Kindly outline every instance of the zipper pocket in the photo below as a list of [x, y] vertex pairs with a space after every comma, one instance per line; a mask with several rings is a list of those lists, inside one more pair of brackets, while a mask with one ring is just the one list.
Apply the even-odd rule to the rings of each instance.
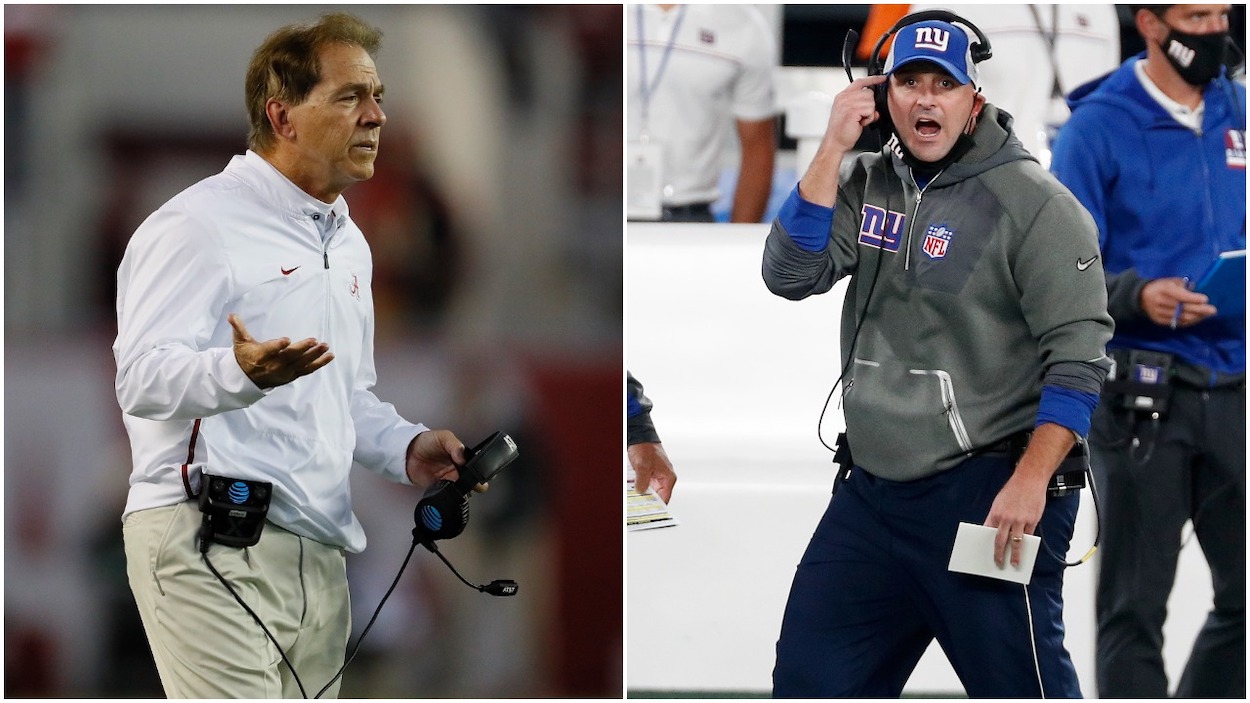
[[[844, 407], [844, 403], [855, 383], [854, 377], [843, 384], [843, 389], [839, 396], [837, 407], [841, 411]], [[862, 365], [874, 367], [879, 367], [881, 363], [858, 358], [854, 358], [852, 363]]]
[[961, 450], [969, 453], [972, 449], [972, 444], [961, 416], [955, 398], [953, 383], [948, 372], [940, 370], [913, 369], [908, 372], [915, 375], [931, 375], [937, 378], [940, 386], [942, 402], [945, 408], [944, 412], [947, 416], [949, 425]]

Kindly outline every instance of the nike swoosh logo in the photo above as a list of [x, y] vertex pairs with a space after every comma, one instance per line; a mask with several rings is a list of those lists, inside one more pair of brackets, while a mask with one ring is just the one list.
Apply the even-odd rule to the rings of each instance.
[[1081, 261], [1079, 258], [1077, 262], [1077, 267], [1079, 271], [1084, 271], [1088, 269], [1100, 256], [1096, 255], [1087, 261]]
[[301, 266], [297, 266], [290, 269], [280, 268], [282, 275], [287, 276], [297, 270]]

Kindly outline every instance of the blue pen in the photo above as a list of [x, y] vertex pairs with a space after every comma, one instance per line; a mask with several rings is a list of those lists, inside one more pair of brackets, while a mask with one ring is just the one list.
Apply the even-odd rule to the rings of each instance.
[[[1170, 329], [1175, 330], [1179, 322], [1182, 313], [1183, 305], [1182, 303], [1178, 303], [1170, 324]], [[1184, 276], [1183, 281], [1184, 285], [1187, 290], [1189, 289], [1189, 276]]]

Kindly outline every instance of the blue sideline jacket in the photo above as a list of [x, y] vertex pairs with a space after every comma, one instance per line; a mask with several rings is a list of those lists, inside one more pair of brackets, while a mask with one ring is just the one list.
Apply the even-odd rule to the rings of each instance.
[[1246, 247], [1245, 88], [1222, 74], [1205, 88], [1202, 133], [1196, 133], [1176, 121], [1146, 92], [1134, 72], [1134, 63], [1145, 58], [1144, 53], [1127, 60], [1120, 68], [1073, 91], [1067, 101], [1073, 113], [1054, 145], [1052, 171], [1088, 209], [1097, 225], [1109, 292], [1109, 310], [1117, 325], [1110, 347], [1149, 349], [1174, 354], [1181, 360], [1219, 374], [1245, 373], [1245, 317], [1214, 318], [1178, 331], [1152, 323], [1138, 306], [1139, 291], [1151, 279], [1183, 276], [1195, 281], [1221, 252]]

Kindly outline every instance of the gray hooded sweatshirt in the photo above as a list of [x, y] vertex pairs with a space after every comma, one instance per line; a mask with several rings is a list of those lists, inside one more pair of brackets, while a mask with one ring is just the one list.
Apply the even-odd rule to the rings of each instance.
[[987, 104], [970, 150], [920, 189], [897, 151], [861, 154], [839, 188], [829, 246], [819, 253], [799, 248], [777, 220], [766, 241], [762, 267], [765, 284], [777, 295], [795, 300], [826, 292], [843, 276], [851, 276], [841, 321], [844, 414], [854, 463], [882, 479], [908, 481], [933, 475], [1034, 426], [1043, 384], [1097, 395], [1110, 365], [1104, 348], [1113, 333], [1095, 225], [1078, 201], [1025, 150], [1010, 130], [1011, 116]]

